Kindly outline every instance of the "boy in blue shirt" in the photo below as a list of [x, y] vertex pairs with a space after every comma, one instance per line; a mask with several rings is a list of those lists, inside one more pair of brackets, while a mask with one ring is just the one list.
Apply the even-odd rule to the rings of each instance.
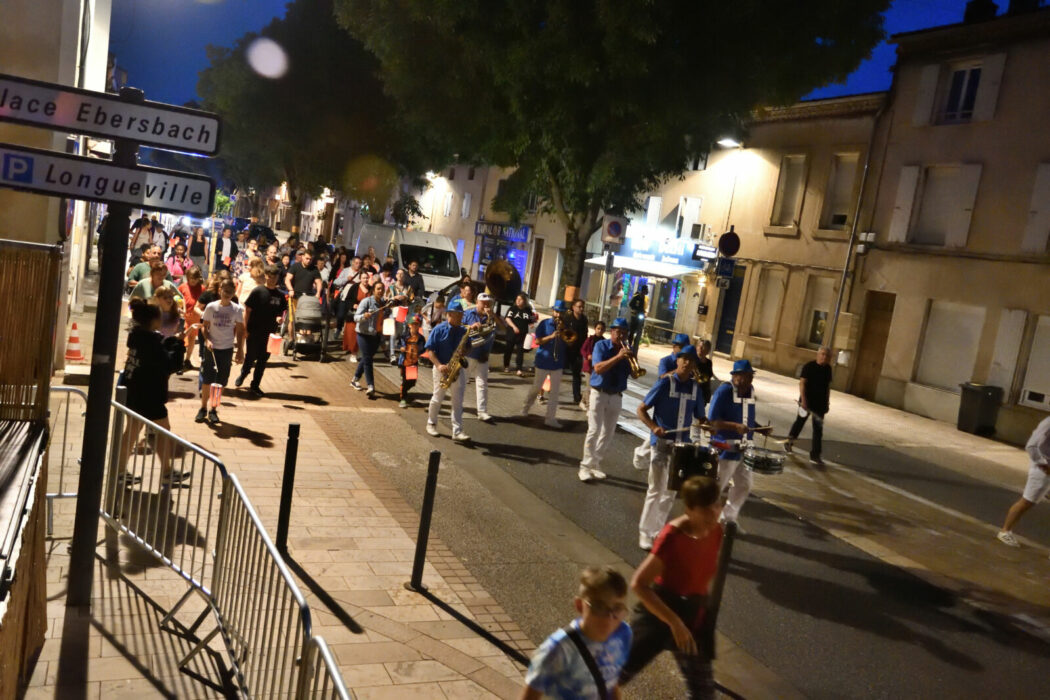
[[522, 411], [523, 417], [528, 415], [546, 379], [550, 380], [550, 391], [547, 404], [545, 425], [557, 429], [564, 427], [556, 418], [560, 386], [568, 349], [558, 333], [555, 318], [566, 310], [566, 303], [558, 299], [553, 308], [555, 315], [542, 321], [537, 325], [535, 333], [536, 339], [535, 373], [533, 385], [529, 390]]
[[[433, 436], [438, 436], [437, 423], [441, 405], [447, 390], [440, 386], [440, 382], [449, 362], [467, 331], [461, 324], [463, 316], [463, 308], [459, 299], [449, 303], [446, 315], [446, 320], [436, 325], [426, 340], [424, 356], [433, 364], [433, 392], [429, 405], [426, 432]], [[459, 442], [468, 441], [470, 437], [462, 431], [463, 402], [466, 384], [465, 372], [461, 369], [456, 379], [449, 388], [451, 392], [451, 410], [452, 440]]]
[[589, 667], [584, 652], [590, 657], [605, 687], [605, 697], [620, 698], [618, 677], [628, 657], [632, 640], [632, 631], [625, 621], [628, 611], [626, 604], [627, 584], [623, 576], [612, 567], [590, 567], [581, 572], [579, 589], [573, 605], [580, 616], [567, 627], [551, 634], [533, 656], [525, 677], [526, 685], [519, 700], [539, 700], [542, 696], [560, 700], [597, 700], [603, 696], [599, 691], [599, 680]]

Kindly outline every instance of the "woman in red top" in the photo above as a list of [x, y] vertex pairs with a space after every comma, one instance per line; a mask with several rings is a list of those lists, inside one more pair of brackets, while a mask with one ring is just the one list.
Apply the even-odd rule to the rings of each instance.
[[195, 266], [187, 270], [184, 281], [178, 288], [184, 300], [186, 334], [185, 335], [185, 352], [184, 369], [190, 370], [194, 369], [191, 363], [191, 358], [201, 319], [201, 315], [197, 308], [197, 300], [205, 290], [202, 275], [200, 268]]
[[708, 591], [718, 567], [718, 557], [724, 532], [718, 521], [722, 506], [721, 495], [716, 481], [707, 477], [692, 477], [683, 484], [681, 491], [686, 513], [668, 523], [659, 534], [650, 553], [634, 574], [630, 585], [640, 601], [635, 609], [631, 625], [634, 634], [629, 657], [620, 679], [620, 686], [624, 685], [665, 649], [672, 650], [686, 681], [688, 698], [714, 698], [714, 683], [709, 654], [698, 642]]

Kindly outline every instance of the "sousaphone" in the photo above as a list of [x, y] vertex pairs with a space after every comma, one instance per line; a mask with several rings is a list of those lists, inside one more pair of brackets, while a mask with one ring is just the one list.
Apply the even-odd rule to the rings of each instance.
[[513, 304], [516, 297], [522, 290], [522, 283], [521, 278], [516, 268], [506, 260], [495, 260], [486, 267], [485, 278], [486, 289], [495, 301], [506, 304]]

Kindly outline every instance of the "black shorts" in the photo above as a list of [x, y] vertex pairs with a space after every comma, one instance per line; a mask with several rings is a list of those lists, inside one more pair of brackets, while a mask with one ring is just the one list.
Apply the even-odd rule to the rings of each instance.
[[165, 404], [156, 402], [151, 400], [133, 400], [129, 398], [127, 408], [141, 416], [154, 422], [168, 418], [168, 411]]
[[204, 350], [201, 366], [201, 378], [203, 384], [218, 384], [224, 386], [228, 382], [231, 370], [233, 353], [233, 348], [227, 349], [217, 349], [212, 351]]

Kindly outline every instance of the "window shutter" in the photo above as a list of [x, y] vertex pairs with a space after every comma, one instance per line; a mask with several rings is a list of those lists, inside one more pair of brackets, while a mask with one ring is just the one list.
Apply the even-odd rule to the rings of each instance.
[[902, 243], [906, 240], [912, 212], [920, 170], [920, 166], [905, 166], [901, 168], [894, 208], [889, 227], [888, 238], [890, 242]]
[[961, 248], [966, 246], [982, 168], [981, 164], [964, 164], [960, 166], [958, 185], [958, 201], [960, 206], [956, 209], [946, 236], [945, 247], [952, 248]]
[[1005, 398], [1009, 396], [1012, 387], [1017, 365], [1019, 350], [1022, 344], [1027, 314], [1025, 310], [1002, 309], [994, 349], [992, 361], [988, 376], [987, 383], [994, 386], [1004, 387]]
[[993, 119], [1006, 58], [1006, 53], [988, 55], [982, 61], [980, 79], [972, 119], [974, 121], [985, 121]]
[[940, 73], [940, 64], [931, 64], [923, 67], [918, 88], [912, 122], [914, 126], [922, 126], [930, 124]]
[[1048, 244], [1050, 237], [1050, 163], [1040, 163], [1037, 168], [1028, 217], [1022, 241], [1022, 251], [1028, 253], [1043, 254], [1047, 252]]
[[461, 218], [466, 219], [470, 217], [471, 204], [472, 196], [470, 192], [464, 192], [461, 213]]

